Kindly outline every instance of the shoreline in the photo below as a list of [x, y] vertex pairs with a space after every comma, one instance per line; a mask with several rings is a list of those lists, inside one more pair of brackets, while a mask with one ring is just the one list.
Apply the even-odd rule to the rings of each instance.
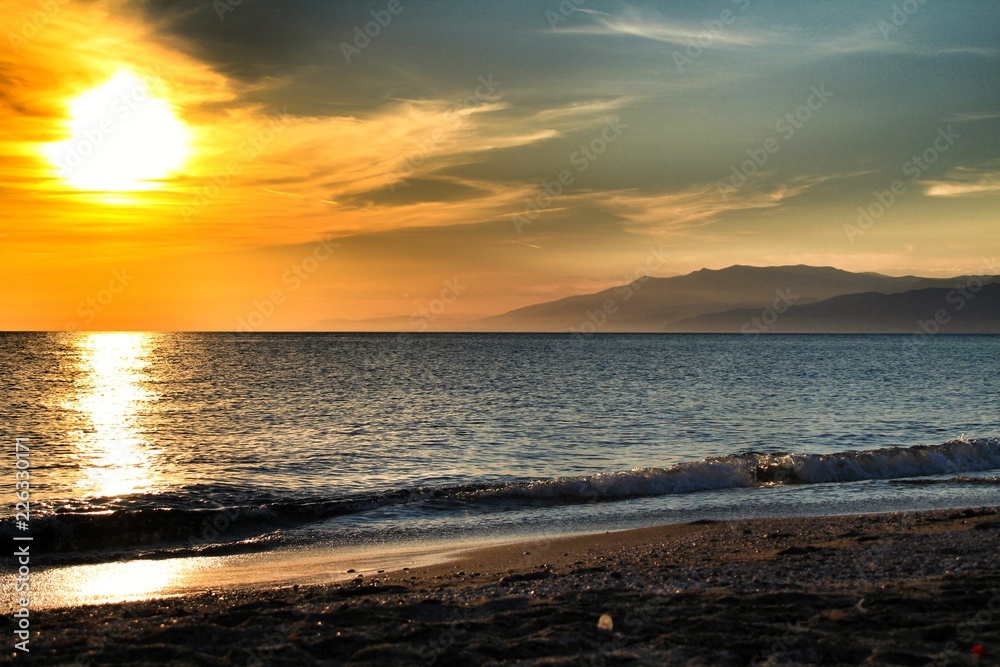
[[[688, 520], [647, 526], [602, 530], [594, 526], [549, 536], [532, 533], [475, 536], [462, 539], [437, 538], [419, 541], [410, 540], [356, 543], [348, 546], [314, 545], [245, 551], [228, 554], [157, 557], [136, 556], [76, 563], [43, 562], [32, 579], [32, 606], [38, 610], [129, 602], [196, 595], [205, 591], [264, 590], [294, 585], [330, 585], [350, 582], [359, 575], [370, 576], [450, 564], [478, 553], [500, 552], [507, 548], [521, 556], [518, 546], [530, 547], [536, 559], [558, 541], [600, 543], [643, 538], [648, 533], [667, 536], [690, 525], [761, 521], [774, 519], [811, 521], [834, 517], [867, 516], [962, 510], [967, 506], [945, 507], [934, 509], [884, 509], [867, 513], [834, 511], [829, 514], [793, 514], [776, 517], [746, 515], [739, 518], [719, 518], [710, 513], [689, 513]], [[0, 614], [12, 612], [16, 608], [13, 602], [5, 599], [0, 606]], [[10, 575], [0, 575], [0, 585], [15, 586]], [[114, 586], [95, 586], [94, 581], [114, 581]], [[516, 565], [529, 558], [514, 559]], [[470, 566], [465, 570], [483, 569]]]
[[[508, 543], [463, 551], [443, 562], [391, 571], [343, 572], [347, 582], [267, 587], [234, 587], [196, 594], [134, 602], [38, 610], [31, 656], [37, 661], [136, 664], [173, 661], [200, 664], [298, 664], [329, 660], [331, 664], [599, 664], [630, 660], [634, 664], [745, 664], [756, 661], [935, 664], [993, 664], [1000, 652], [1000, 507], [842, 516], [712, 521]], [[597, 628], [602, 614], [610, 616], [613, 629]]]

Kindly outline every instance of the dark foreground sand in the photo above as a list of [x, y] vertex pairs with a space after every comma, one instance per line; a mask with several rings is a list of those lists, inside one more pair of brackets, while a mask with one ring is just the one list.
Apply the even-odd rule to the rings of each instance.
[[[459, 560], [418, 570], [377, 574], [348, 584], [266, 590], [231, 590], [175, 599], [38, 612], [29, 662], [36, 664], [177, 664], [472, 665], [487, 664], [550, 665], [933, 664], [1000, 664], [1000, 507], [866, 516], [709, 522], [511, 545], [471, 553]], [[611, 616], [613, 630], [598, 628], [601, 615]]]

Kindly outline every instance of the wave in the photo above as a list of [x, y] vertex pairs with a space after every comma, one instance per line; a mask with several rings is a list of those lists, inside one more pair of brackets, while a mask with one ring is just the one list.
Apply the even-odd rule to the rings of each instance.
[[580, 477], [540, 481], [479, 493], [559, 500], [607, 500], [686, 493], [711, 490], [768, 486], [783, 484], [812, 484], [894, 479], [1000, 469], [1000, 438], [954, 440], [943, 444], [821, 454], [747, 453], [707, 458], [699, 462], [684, 463], [668, 468], [644, 468]]
[[[576, 477], [415, 488], [329, 499], [290, 499], [230, 489], [191, 487], [179, 493], [117, 499], [68, 501], [32, 520], [33, 543], [44, 552], [79, 553], [90, 549], [142, 551], [153, 556], [214, 553], [279, 543], [281, 530], [342, 516], [362, 514], [379, 508], [412, 505], [426, 511], [513, 509], [519, 507], [585, 503], [716, 490], [798, 484], [841, 483], [869, 480], [904, 480], [919, 482], [921, 477], [1000, 469], [1000, 438], [966, 439], [962, 438], [941, 444], [822, 454], [771, 453], [748, 452], [678, 464], [668, 468], [643, 468]], [[953, 481], [987, 484], [998, 478], [955, 477]], [[0, 533], [13, 534], [13, 527], [7, 524]]]

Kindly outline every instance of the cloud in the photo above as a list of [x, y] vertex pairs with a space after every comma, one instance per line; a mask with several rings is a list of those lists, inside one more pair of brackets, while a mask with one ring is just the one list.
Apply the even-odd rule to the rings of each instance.
[[679, 46], [696, 46], [703, 48], [755, 49], [786, 57], [793, 52], [796, 57], [826, 57], [868, 53], [901, 54], [929, 57], [956, 55], [974, 55], [986, 58], [1000, 57], [1000, 48], [959, 44], [937, 46], [884, 34], [875, 21], [843, 26], [830, 30], [818, 31], [814, 24], [794, 25], [776, 23], [766, 28], [745, 20], [738, 4], [726, 10], [728, 21], [723, 21], [721, 12], [706, 12], [704, 19], [695, 21], [667, 18], [657, 13], [645, 12], [630, 8], [615, 16], [592, 12], [593, 23], [555, 29], [559, 34], [597, 36], [627, 36]]
[[634, 233], [671, 234], [682, 233], [717, 222], [728, 214], [757, 209], [772, 209], [782, 206], [790, 200], [835, 177], [831, 176], [799, 177], [791, 181], [768, 186], [760, 184], [748, 184], [734, 193], [730, 193], [724, 201], [720, 196], [716, 184], [702, 185], [675, 192], [650, 195], [637, 193], [633, 191], [610, 193], [603, 205], [626, 221], [625, 228]]
[[878, 23], [865, 23], [853, 26], [837, 34], [817, 39], [815, 35], [808, 31], [799, 31], [799, 42], [811, 53], [830, 56], [871, 53], [902, 54], [923, 57], [935, 57], [957, 55], [974, 55], [989, 58], [994, 58], [1000, 55], [1000, 49], [959, 44], [944, 46], [934, 46], [921, 41], [900, 39], [900, 35], [883, 33]]
[[975, 122], [1000, 118], [1000, 111], [980, 111], [976, 112], [963, 112], [957, 113], [945, 118], [943, 122], [957, 123], [968, 122]]
[[627, 106], [635, 98], [625, 97], [580, 101], [538, 111], [530, 117], [525, 119], [525, 123], [536, 124], [548, 124], [557, 123], [560, 132], [565, 133], [579, 130], [594, 124], [594, 120], [604, 115], [610, 114]]
[[411, 178], [377, 190], [368, 191], [356, 196], [341, 197], [339, 201], [363, 208], [378, 206], [395, 206], [416, 204], [430, 202], [451, 202], [480, 197], [488, 193], [481, 186], [455, 178], [434, 177], [432, 178]]
[[[8, 213], [14, 218], [44, 200], [43, 213], [33, 212], [30, 216], [38, 229], [65, 223], [61, 216], [74, 207], [75, 190], [57, 177], [57, 169], [46, 157], [46, 147], [71, 138], [70, 105], [83, 93], [108, 82], [115, 74], [125, 69], [143, 80], [146, 90], [167, 101], [188, 126], [223, 126], [236, 120], [243, 111], [232, 103], [240, 92], [228, 80], [201, 63], [157, 42], [155, 32], [118, 3], [95, 2], [91, 3], [54, 3], [49, 10], [28, 11], [23, 15], [13, 13], [0, 18], [0, 34], [19, 36], [16, 48], [0, 53], [0, 170], [4, 183], [12, 188], [5, 199]], [[118, 216], [109, 214], [98, 217], [87, 215], [73, 225], [73, 230], [104, 224]], [[119, 118], [113, 105], [105, 111], [117, 129], [140, 115]], [[194, 141], [201, 146], [206, 134], [199, 132]]]
[[[280, 146], [266, 166], [256, 170], [261, 186], [280, 186], [286, 190], [309, 191], [326, 199], [380, 206], [425, 201], [462, 201], [463, 194], [474, 200], [484, 191], [482, 183], [445, 176], [441, 173], [454, 167], [487, 160], [490, 153], [529, 146], [604, 124], [609, 114], [628, 103], [628, 98], [583, 101], [538, 109], [520, 110], [498, 98], [458, 107], [449, 100], [397, 100], [394, 105], [375, 109], [365, 116], [291, 117]], [[280, 181], [271, 180], [273, 173], [282, 173]]]
[[995, 168], [982, 168], [956, 167], [948, 172], [943, 179], [925, 181], [921, 182], [925, 195], [933, 197], [954, 197], [984, 195], [990, 195], [1000, 193], [1000, 169]]
[[629, 36], [659, 42], [683, 46], [696, 43], [703, 46], [744, 47], [758, 47], [770, 42], [776, 35], [761, 31], [752, 31], [735, 27], [736, 11], [728, 11], [728, 22], [723, 22], [718, 14], [706, 17], [705, 21], [697, 22], [668, 19], [659, 14], [642, 12], [629, 8], [619, 16], [612, 16], [602, 13], [590, 12], [596, 18], [593, 24], [556, 29], [561, 34], [571, 34], [595, 36]]
[[727, 20], [723, 22], [721, 12], [707, 12], [702, 20], [696, 21], [667, 18], [660, 14], [629, 8], [615, 16], [593, 11], [591, 24], [555, 28], [559, 34], [613, 37], [627, 36], [679, 46], [697, 46], [703, 48], [757, 49], [786, 57], [792, 51], [799, 57], [807, 56], [822, 57], [866, 53], [895, 53], [928, 56], [970, 54], [995, 58], [1000, 52], [997, 48], [964, 45], [934, 46], [883, 34], [875, 21], [818, 30], [814, 24], [794, 25], [777, 23], [765, 28], [744, 18], [737, 5], [728, 9]]
[[908, 47], [898, 41], [885, 38], [874, 24], [865, 24], [828, 36], [817, 36], [806, 31], [800, 31], [800, 40], [807, 45], [809, 52], [817, 55], [832, 56], [860, 53], [870, 53], [900, 51], [904, 50]]

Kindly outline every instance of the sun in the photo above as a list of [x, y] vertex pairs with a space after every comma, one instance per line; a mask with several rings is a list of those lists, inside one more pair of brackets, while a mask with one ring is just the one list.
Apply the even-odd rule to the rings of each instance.
[[67, 129], [69, 136], [67, 140], [46, 146], [45, 153], [56, 169], [59, 176], [70, 185], [81, 190], [110, 191], [150, 190], [162, 187], [164, 180], [184, 167], [190, 152], [190, 130], [175, 114], [170, 104], [151, 90], [151, 82], [145, 81], [129, 70], [121, 70], [105, 83], [86, 92], [70, 102]]

